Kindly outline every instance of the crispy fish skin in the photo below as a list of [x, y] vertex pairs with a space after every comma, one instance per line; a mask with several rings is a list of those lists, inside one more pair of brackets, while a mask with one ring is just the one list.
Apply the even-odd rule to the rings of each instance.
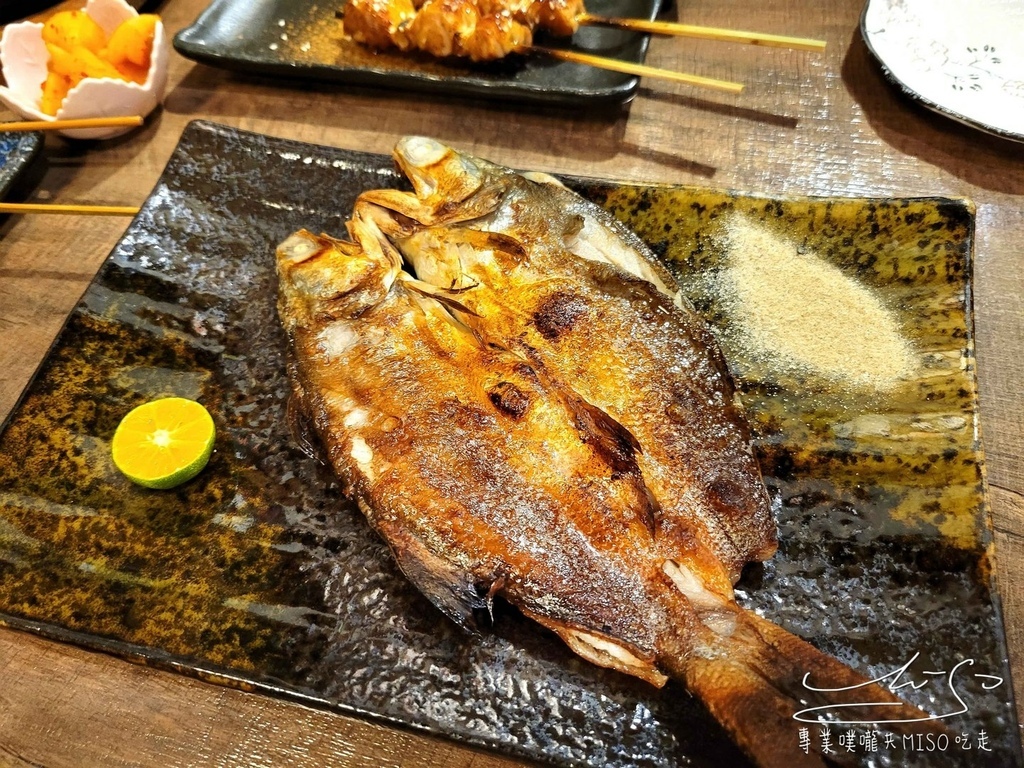
[[[621, 427], [575, 395], [558, 389], [521, 356], [485, 344], [450, 316], [442, 303], [425, 295], [375, 247], [367, 249], [300, 231], [278, 248], [279, 313], [292, 345], [290, 373], [296, 399], [319, 438], [346, 491], [389, 545], [406, 575], [447, 615], [465, 627], [498, 594], [561, 636], [582, 656], [662, 686], [666, 679], [658, 663], [671, 627], [688, 626], [685, 637], [711, 636], [688, 601], [673, 587], [653, 546], [650, 501], [635, 462], [633, 446]], [[712, 568], [699, 577], [729, 590], [728, 580], [706, 552], [694, 551], [691, 566]], [[365, 240], [373, 222], [357, 218], [354, 231]]]
[[694, 534], [690, 548], [677, 547], [677, 558], [667, 558], [651, 521], [651, 504], [632, 437], [614, 419], [561, 385], [523, 355], [485, 341], [451, 314], [466, 315], [455, 297], [431, 297], [431, 290], [402, 271], [398, 255], [381, 228], [389, 224], [389, 213], [362, 202], [348, 226], [353, 243], [299, 231], [278, 248], [279, 316], [290, 341], [289, 371], [296, 401], [312, 426], [345, 490], [388, 544], [408, 578], [447, 615], [465, 627], [499, 595], [554, 632], [584, 658], [661, 685], [669, 675], [685, 683], [761, 768], [825, 765], [820, 756], [799, 750], [792, 713], [807, 706], [886, 702], [886, 706], [858, 706], [850, 711], [868, 720], [928, 718], [879, 687], [814, 694], [801, 684], [807, 672], [819, 687], [863, 686], [865, 678], [799, 639], [734, 604], [727, 572]]
[[657, 524], [669, 558], [673, 541], [684, 541], [694, 530], [735, 581], [747, 561], [768, 559], [778, 547], [774, 518], [725, 361], [707, 325], [682, 298], [673, 279], [637, 237], [603, 211], [542, 174], [522, 175], [458, 153], [433, 141], [414, 137], [399, 142], [394, 155], [416, 188], [416, 194], [388, 191], [368, 193], [365, 197], [397, 213], [396, 221], [382, 225], [420, 278], [442, 289], [456, 289], [461, 304], [471, 311], [461, 318], [485, 337], [520, 352], [627, 428], [642, 448], [637, 461], [660, 511]]

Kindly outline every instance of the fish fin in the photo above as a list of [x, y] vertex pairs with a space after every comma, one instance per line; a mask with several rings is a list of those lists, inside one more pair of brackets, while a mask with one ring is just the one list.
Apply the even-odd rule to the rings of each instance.
[[382, 209], [371, 206], [362, 206], [355, 209], [352, 217], [346, 224], [350, 236], [363, 250], [368, 256], [388, 266], [383, 285], [388, 289], [402, 271], [403, 258], [381, 229], [381, 218], [386, 218], [387, 212]]
[[421, 295], [437, 301], [449, 309], [472, 316], [479, 317], [477, 313], [451, 297], [449, 294], [461, 292], [462, 289], [455, 289], [451, 290], [440, 288], [431, 284], [409, 277], [403, 277], [403, 285], [409, 289]]
[[662, 509], [660, 503], [654, 495], [651, 489], [643, 479], [642, 474], [638, 473], [644, 495], [642, 511], [644, 522], [653, 538], [657, 533], [657, 521], [661, 515]]
[[585, 443], [592, 445], [614, 470], [622, 473], [638, 471], [635, 455], [643, 452], [640, 444], [632, 433], [620, 423], [600, 408], [577, 396], [569, 403], [575, 417], [575, 425]]
[[[293, 439], [303, 453], [323, 465], [330, 466], [327, 458], [321, 442], [316, 436], [302, 403], [302, 396], [297, 392], [293, 391], [286, 404], [286, 420]], [[296, 381], [297, 377], [293, 375], [291, 380]]]
[[[832, 743], [836, 753], [825, 757], [812, 748], [806, 754], [799, 746], [799, 729], [813, 722], [815, 738], [819, 727], [832, 727], [836, 740], [843, 731], [867, 725], [896, 733], [946, 733], [945, 726], [925, 712], [903, 701], [889, 690], [785, 630], [751, 612], [736, 608], [735, 627], [714, 640], [715, 651], [706, 656], [692, 652], [682, 659], [662, 659], [662, 664], [696, 696], [759, 768], [805, 768], [844, 764], [837, 743]], [[814, 713], [828, 714], [819, 721]]]
[[488, 618], [493, 625], [494, 619], [494, 614], [493, 610], [494, 602], [494, 598], [500, 594], [504, 589], [507, 583], [507, 578], [503, 575], [499, 575], [488, 585], [484, 595]]
[[635, 455], [643, 452], [640, 444], [629, 430], [606, 412], [574, 394], [566, 400], [573, 413], [576, 427], [583, 442], [591, 447], [616, 475], [632, 477], [640, 493], [637, 510], [645, 526], [653, 536], [657, 529], [657, 520], [661, 510], [659, 503], [644, 479]]
[[523, 178], [535, 183], [555, 186], [560, 188], [567, 189], [560, 180], [553, 176], [544, 172], [534, 171], [527, 171], [520, 174]]
[[414, 194], [397, 190], [369, 190], [360, 195], [359, 200], [385, 208], [423, 226], [432, 226], [453, 225], [480, 218], [494, 210], [500, 202], [503, 193], [500, 188], [482, 190], [469, 201], [446, 200], [442, 199], [436, 203], [419, 199]]
[[686, 302], [677, 280], [665, 264], [638, 235], [602, 207], [570, 190], [559, 180], [545, 173], [530, 172], [520, 174], [529, 181], [555, 188], [554, 198], [565, 210], [576, 211], [583, 226], [574, 226], [565, 232], [564, 244], [570, 253], [588, 261], [612, 265], [634, 277], [651, 283], [679, 307]]
[[466, 245], [478, 251], [489, 251], [493, 253], [496, 260], [503, 270], [509, 271], [527, 259], [529, 254], [526, 248], [520, 240], [504, 233], [462, 227], [446, 229], [443, 234], [443, 238], [454, 244], [461, 244]]
[[526, 607], [519, 606], [523, 613], [555, 633], [577, 654], [591, 663], [637, 677], [660, 689], [670, 679], [657, 668], [654, 658], [631, 647], [619, 640], [591, 630], [570, 626], [557, 620], [533, 611]]
[[[424, 316], [443, 320], [461, 334], [463, 339], [483, 348], [488, 346], [475, 328], [465, 322], [459, 312], [464, 312], [471, 315], [476, 314], [456, 300], [446, 295], [442, 288], [439, 294], [436, 287], [417, 280], [403, 272], [397, 285], [408, 292], [413, 304], [418, 307]], [[437, 338], [436, 327], [430, 331], [431, 337]], [[441, 348], [447, 348], [449, 342], [441, 342]]]
[[479, 631], [476, 615], [481, 612], [490, 613], [491, 597], [481, 594], [470, 574], [449, 561], [442, 558], [431, 552], [426, 545], [400, 524], [383, 524], [376, 518], [374, 524], [378, 531], [388, 543], [399, 567], [407, 578], [445, 615], [465, 630], [475, 633]]
[[359, 195], [357, 203], [366, 203], [381, 207], [399, 214], [422, 225], [429, 225], [433, 223], [434, 216], [432, 207], [423, 203], [415, 194], [393, 189], [378, 189], [376, 190], [368, 190]]

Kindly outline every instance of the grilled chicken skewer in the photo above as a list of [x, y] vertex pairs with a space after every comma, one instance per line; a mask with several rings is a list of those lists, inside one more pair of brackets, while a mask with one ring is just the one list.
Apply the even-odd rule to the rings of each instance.
[[582, 9], [582, 0], [534, 0], [504, 4], [494, 0], [430, 0], [414, 6], [413, 0], [349, 0], [344, 11], [344, 30], [356, 41], [379, 49], [396, 48], [403, 51], [419, 50], [438, 57], [460, 56], [479, 61], [500, 59], [521, 48], [532, 44], [534, 30], [545, 30], [561, 36], [571, 36], [577, 27], [575, 18]]
[[636, 19], [619, 19], [592, 15], [585, 12], [582, 0], [424, 0], [349, 0], [343, 14], [345, 30], [356, 41], [379, 49], [420, 50], [439, 57], [460, 56], [476, 61], [500, 59], [514, 52], [524, 52], [532, 45], [534, 32], [544, 32], [557, 37], [571, 37], [581, 24], [610, 26], [657, 34], [678, 35], [808, 50], [822, 50], [825, 44], [821, 41]]

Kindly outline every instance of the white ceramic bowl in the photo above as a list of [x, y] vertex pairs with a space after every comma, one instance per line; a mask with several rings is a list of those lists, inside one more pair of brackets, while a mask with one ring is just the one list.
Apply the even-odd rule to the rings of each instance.
[[[0, 41], [0, 60], [8, 87], [0, 87], [0, 101], [27, 120], [48, 120], [147, 115], [162, 101], [167, 84], [169, 53], [168, 42], [162, 21], [156, 24], [150, 67], [145, 84], [140, 84], [107, 78], [86, 78], [70, 90], [56, 116], [49, 116], [39, 110], [42, 86], [47, 76], [48, 53], [42, 38], [42, 23], [23, 22], [7, 25]], [[89, 0], [84, 10], [109, 36], [122, 22], [138, 15], [137, 11], [124, 0]], [[60, 131], [66, 137], [80, 139], [103, 139], [125, 134], [130, 128], [103, 128]]]

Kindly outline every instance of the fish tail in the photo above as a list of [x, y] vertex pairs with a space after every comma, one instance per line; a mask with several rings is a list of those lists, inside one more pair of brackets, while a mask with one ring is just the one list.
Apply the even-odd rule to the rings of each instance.
[[[738, 609], [735, 628], [729, 636], [716, 639], [714, 654], [691, 653], [661, 661], [673, 676], [686, 685], [759, 768], [817, 768], [847, 764], [851, 757], [839, 742], [839, 736], [851, 730], [857, 735], [872, 730], [900, 733], [941, 733], [946, 729], [929, 714], [901, 700], [888, 689], [756, 614]], [[831, 746], [828, 754], [822, 754], [823, 730], [829, 728]]]

